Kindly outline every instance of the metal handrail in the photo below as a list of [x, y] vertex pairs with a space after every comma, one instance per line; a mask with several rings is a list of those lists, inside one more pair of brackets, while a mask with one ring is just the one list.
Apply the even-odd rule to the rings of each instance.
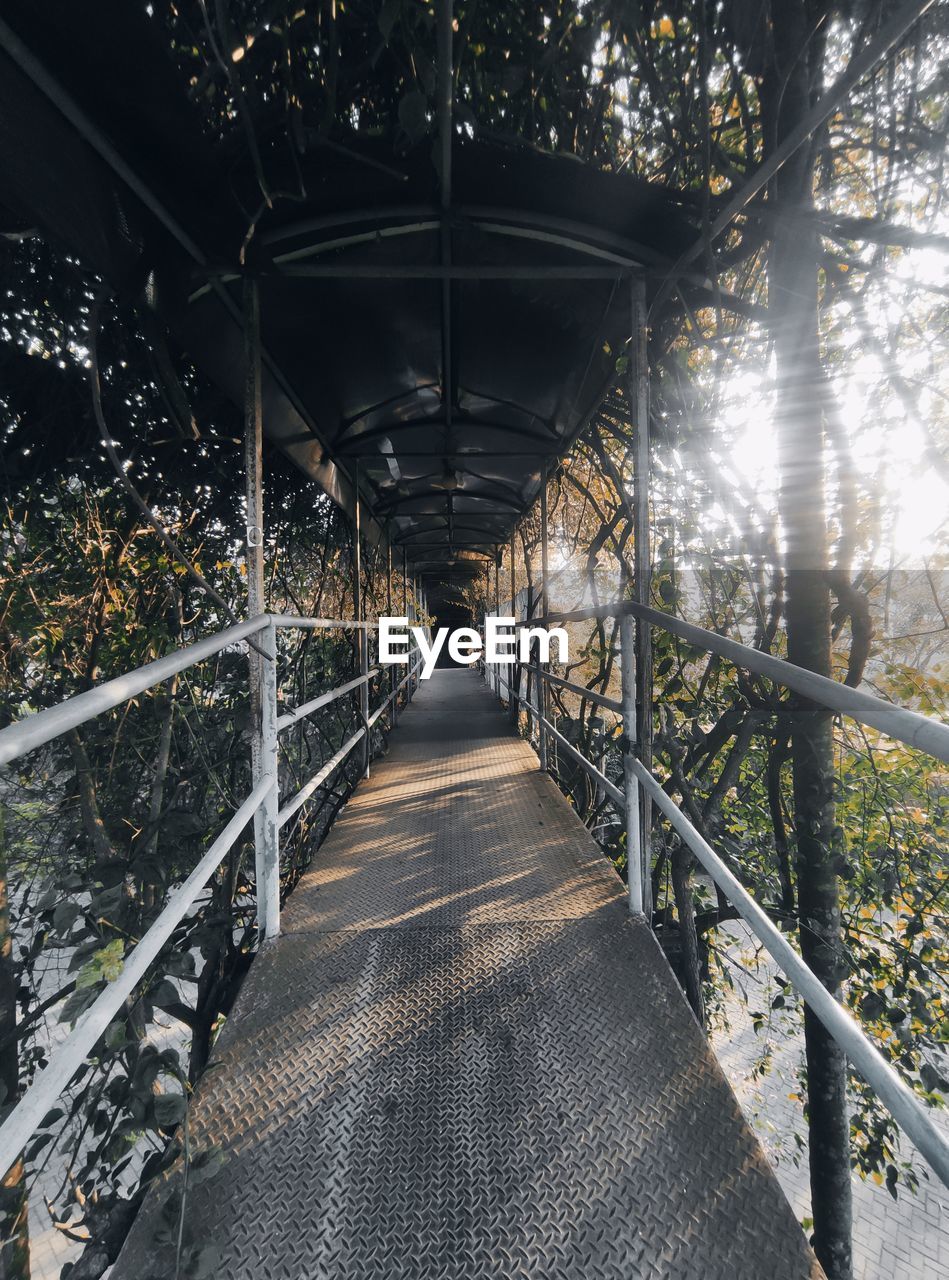
[[[539, 719], [548, 733], [554, 737], [577, 765], [614, 801], [621, 810], [625, 808], [625, 796], [616, 785], [563, 735], [548, 717], [540, 715]], [[561, 679], [545, 671], [538, 664], [522, 664], [523, 669], [533, 672], [540, 678], [559, 686], [568, 688], [584, 697], [592, 692], [583, 687]], [[529, 715], [536, 715], [536, 709], [507, 679], [499, 675], [498, 685], [506, 691], [508, 697], [515, 699], [519, 706], [525, 707]], [[622, 715], [622, 703], [596, 694], [594, 700]]]
[[48, 709], [33, 713], [0, 730], [0, 765], [5, 764], [98, 716], [134, 698], [143, 692], [223, 650], [232, 644], [261, 632], [269, 625], [268, 615], [259, 615], [145, 665], [129, 673], [109, 680]]
[[6, 764], [131, 699], [238, 642], [260, 633], [270, 625], [283, 628], [306, 629], [368, 629], [378, 624], [331, 619], [309, 619], [286, 615], [262, 614], [221, 631], [127, 673], [104, 682], [55, 706], [29, 715], [0, 730], [0, 765]]
[[[270, 939], [279, 929], [279, 828], [303, 805], [393, 703], [417, 675], [423, 661], [417, 647], [406, 656], [418, 655], [414, 664], [371, 716], [309, 783], [278, 813], [278, 781], [277, 732], [348, 692], [365, 688], [380, 669], [364, 670], [360, 676], [324, 694], [279, 719], [276, 714], [275, 629], [356, 629], [366, 632], [378, 624], [329, 619], [311, 619], [263, 613], [113, 679], [53, 707], [31, 714], [0, 731], [0, 765], [11, 761], [123, 703], [250, 636], [266, 633], [260, 666], [261, 718], [261, 772], [251, 791], [185, 881], [172, 892], [159, 915], [124, 960], [121, 973], [96, 998], [0, 1127], [0, 1177], [19, 1159], [25, 1145], [97, 1043], [252, 818], [257, 846], [257, 906], [262, 935]], [[271, 833], [259, 819], [269, 809], [273, 816]]]
[[541, 720], [548, 732], [552, 734], [575, 762], [591, 777], [602, 790], [622, 808], [625, 808], [625, 798], [623, 794], [615, 784], [577, 749], [556, 727], [547, 717], [540, 716]]
[[299, 791], [278, 812], [278, 827], [282, 828], [298, 809], [302, 807], [317, 790], [345, 760], [353, 749], [366, 735], [366, 727], [361, 726]]
[[378, 622], [350, 620], [314, 618], [294, 615], [275, 614], [270, 616], [275, 626], [297, 629], [311, 629], [360, 630], [364, 631], [378, 629]]
[[[371, 729], [387, 708], [398, 696], [402, 689], [411, 680], [421, 667], [422, 660], [420, 655], [407, 674], [369, 718], [366, 725], [359, 728], [300, 790], [280, 809], [278, 816], [278, 825], [281, 829], [293, 815], [342, 764], [351, 752], [366, 735], [367, 729]], [[364, 682], [363, 677], [340, 689], [352, 688]]]
[[257, 784], [185, 881], [170, 895], [165, 907], [124, 961], [122, 971], [95, 1000], [66, 1039], [56, 1049], [49, 1063], [29, 1087], [0, 1128], [0, 1168], [4, 1174], [19, 1157], [26, 1143], [72, 1079], [172, 934], [274, 785], [276, 780], [268, 774]]
[[[655, 803], [784, 972], [807, 1005], [838, 1043], [945, 1185], [949, 1186], [949, 1142], [934, 1124], [918, 1099], [870, 1040], [855, 1018], [835, 999], [733, 873], [665, 791], [656, 776], [635, 757], [635, 676], [631, 619], [638, 618], [791, 689], [816, 702], [878, 728], [882, 733], [949, 761], [949, 727], [936, 721], [711, 632], [632, 601], [621, 601], [574, 611], [555, 613], [513, 624], [517, 628], [617, 616], [622, 622], [622, 701], [616, 704], [624, 718], [624, 756], [625, 796], [589, 761], [508, 681], [508, 695], [527, 708], [626, 814], [627, 858], [631, 910], [642, 901], [642, 865], [638, 817], [640, 787]], [[523, 664], [545, 682], [572, 687], [536, 663]], [[585, 697], [588, 691], [573, 685], [573, 691]]]
[[308, 717], [314, 712], [367, 683], [381, 672], [378, 667], [324, 693], [279, 717], [277, 721], [278, 731], [288, 728]]
[[544, 670], [537, 664], [523, 664], [530, 670], [534, 672], [549, 683], [574, 693], [583, 699], [591, 701], [597, 705], [613, 711], [621, 715], [623, 711], [623, 707], [620, 701], [553, 674]]
[[844, 1050], [852, 1063], [876, 1093], [946, 1186], [949, 1186], [949, 1143], [932, 1122], [920, 1102], [866, 1035], [854, 1017], [834, 998], [710, 845], [666, 793], [656, 778], [635, 758], [631, 764], [640, 783], [775, 960], [815, 1015]]

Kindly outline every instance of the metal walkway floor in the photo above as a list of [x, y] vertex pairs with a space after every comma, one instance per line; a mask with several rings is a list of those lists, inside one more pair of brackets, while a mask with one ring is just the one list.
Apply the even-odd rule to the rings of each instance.
[[[694, 1280], [797, 1280], [822, 1274], [649, 930], [627, 917], [623, 887], [529, 747], [516, 737], [475, 672], [451, 669], [425, 682], [369, 782], [361, 784], [284, 911], [285, 934], [256, 959], [190, 1108], [193, 1151], [220, 1151], [214, 1176], [189, 1178], [185, 1217], [186, 1241], [219, 1249], [211, 1274], [234, 1280]], [[179, 1171], [150, 1194], [112, 1275], [114, 1280], [173, 1277], [176, 1226]]]

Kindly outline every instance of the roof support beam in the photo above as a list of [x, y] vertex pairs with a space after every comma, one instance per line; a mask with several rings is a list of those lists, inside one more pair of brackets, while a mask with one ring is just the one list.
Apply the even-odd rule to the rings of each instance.
[[[289, 264], [279, 268], [263, 268], [261, 274], [270, 274], [285, 278], [415, 280], [463, 281], [468, 280], [532, 280], [571, 281], [597, 279], [612, 281], [633, 274], [628, 268], [594, 263], [579, 265], [549, 264], [395, 264], [354, 262], [350, 263], [305, 263]], [[208, 274], [225, 274], [234, 278], [233, 268], [221, 268]]]
[[[515, 459], [536, 459], [539, 465], [547, 458], [560, 457], [561, 451], [558, 447], [546, 452], [539, 450], [512, 450], [488, 449], [475, 446], [466, 446], [454, 450], [448, 455], [440, 456], [429, 451], [400, 449], [392, 454], [387, 454], [378, 449], [361, 452], [348, 448], [341, 451], [343, 457], [354, 459], [384, 460], [390, 457], [397, 460], [412, 459], [478, 461], [480, 459], [510, 458]], [[455, 469], [468, 470], [463, 467]]]
[[[398, 498], [392, 498], [378, 504], [376, 508], [377, 512], [391, 512], [397, 507], [409, 502], [429, 500], [434, 497], [441, 497], [446, 493], [444, 489], [430, 488]], [[513, 511], [520, 515], [524, 504], [515, 502], [496, 496], [460, 491], [460, 496], [466, 501], [485, 502], [502, 508], [506, 511]], [[434, 515], [438, 513], [422, 511], [416, 514], [425, 515]], [[497, 512], [500, 517], [504, 512]]]
[[[344, 450], [351, 444], [361, 444], [368, 441], [384, 439], [412, 429], [427, 429], [437, 430], [445, 428], [447, 422], [440, 419], [417, 418], [378, 426], [350, 435], [348, 428], [336, 438], [332, 447], [334, 451]], [[526, 439], [534, 440], [543, 445], [559, 445], [560, 439], [552, 429], [545, 434], [507, 423], [496, 423], [466, 416], [462, 422], [465, 427], [494, 430]], [[457, 449], [444, 450], [446, 456], [465, 456], [464, 449], [470, 445]], [[434, 457], [439, 456], [429, 449], [423, 456]], [[396, 454], [402, 457], [402, 449], [397, 449]]]

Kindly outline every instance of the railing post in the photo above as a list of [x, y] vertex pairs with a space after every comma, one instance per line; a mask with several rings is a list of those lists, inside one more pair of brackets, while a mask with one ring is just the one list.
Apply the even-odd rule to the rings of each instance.
[[[650, 382], [648, 360], [648, 315], [644, 276], [635, 276], [631, 283], [631, 356], [628, 368], [628, 399], [631, 422], [635, 425], [634, 480], [634, 591], [636, 602], [649, 606], [651, 577], [650, 529]], [[648, 621], [637, 620], [636, 631], [639, 718], [637, 743], [639, 759], [646, 769], [652, 769], [653, 720], [652, 716], [653, 674], [652, 631]], [[652, 800], [644, 792], [641, 805], [641, 845], [648, 852], [650, 847]], [[650, 915], [651, 884], [647, 877], [643, 884], [645, 913]]]
[[[547, 481], [547, 465], [543, 466], [540, 498], [541, 512], [541, 616], [546, 616], [549, 610], [548, 578]], [[540, 768], [545, 774], [548, 770], [548, 741], [544, 721], [547, 709], [547, 686], [543, 676], [544, 668], [540, 661], [539, 646], [536, 654], [537, 698], [539, 737], [539, 754]]]
[[[368, 628], [360, 627], [357, 634], [359, 673], [364, 679], [359, 688], [359, 713], [365, 733], [364, 744], [364, 778], [370, 777], [371, 735], [368, 725], [369, 707], [368, 666]], [[355, 498], [354, 533], [354, 610], [357, 623], [362, 623], [364, 613], [361, 574], [361, 506], [359, 488], [359, 463], [357, 459], [354, 472]]]
[[370, 778], [370, 740], [371, 732], [368, 725], [369, 715], [369, 683], [368, 679], [369, 665], [369, 635], [368, 626], [363, 626], [359, 633], [360, 674], [363, 678], [363, 682], [360, 686], [360, 714], [365, 731], [365, 757], [364, 778]]
[[[496, 618], [500, 616], [500, 588], [499, 584], [501, 553], [500, 547], [496, 545], [494, 561], [494, 580], [495, 614]], [[494, 664], [494, 677], [495, 695], [500, 702], [501, 696], [501, 679], [500, 664]]]
[[636, 665], [635, 624], [630, 614], [623, 614], [620, 625], [622, 702], [623, 710], [623, 747], [627, 866], [629, 910], [635, 914], [644, 914], [644, 869], [641, 837], [640, 792], [638, 780], [633, 769], [637, 740], [636, 705]]
[[[509, 701], [509, 715], [513, 726], [519, 726], [519, 704], [518, 697], [520, 689], [520, 673], [516, 658], [518, 630], [514, 627], [514, 642], [512, 646], [513, 654], [508, 671]], [[510, 613], [517, 621], [516, 596], [515, 535], [512, 530], [509, 549], [510, 561], [509, 569], [510, 579]]]
[[269, 657], [256, 662], [259, 684], [260, 727], [257, 753], [260, 776], [254, 778], [255, 785], [264, 777], [270, 778], [272, 783], [254, 817], [258, 928], [263, 939], [272, 939], [280, 934], [280, 866], [278, 813], [279, 809], [279, 781], [277, 683], [277, 646], [275, 625], [271, 620], [265, 630], [260, 633], [261, 647]]
[[[279, 805], [279, 783], [277, 747], [276, 630], [272, 620], [248, 649], [252, 730], [251, 751], [252, 777], [255, 788], [265, 777], [273, 782], [254, 814], [257, 916], [260, 938], [276, 938], [280, 928], [280, 883], [278, 809]], [[243, 312], [245, 368], [245, 425], [244, 448], [246, 496], [246, 539], [248, 608], [251, 618], [265, 613], [263, 481], [262, 442], [262, 391], [259, 293], [256, 280], [249, 276], [244, 281]]]
[[[410, 621], [408, 606], [407, 551], [403, 545], [402, 554], [402, 579], [401, 602], [401, 616], [407, 617]], [[411, 674], [411, 661], [407, 671], [409, 677], [405, 686], [405, 702], [406, 708], [411, 700], [412, 681]]]
[[[420, 620], [418, 586], [417, 581], [413, 576], [412, 585], [412, 602], [408, 609], [408, 614], [411, 625], [417, 625]], [[418, 676], [410, 673], [410, 677], [407, 686], [407, 701], [411, 701], [418, 686]]]
[[[389, 667], [390, 726], [394, 729], [398, 724], [398, 696], [397, 692], [399, 668], [394, 664]], [[387, 614], [392, 617], [392, 548], [387, 529]]]

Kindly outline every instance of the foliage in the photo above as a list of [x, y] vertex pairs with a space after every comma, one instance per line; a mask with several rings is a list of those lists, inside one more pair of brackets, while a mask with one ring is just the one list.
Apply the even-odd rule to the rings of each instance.
[[[231, 609], [242, 611], [242, 428], [234, 408], [174, 352], [141, 305], [106, 303], [97, 334], [89, 331], [98, 282], [37, 236], [0, 250], [0, 563], [0, 723], [53, 703], [227, 624], [226, 612], [198, 589], [120, 493], [90, 410], [87, 361], [95, 341], [110, 433], [135, 485]], [[839, 106], [809, 144], [815, 177], [822, 390], [833, 558], [835, 673], [932, 715], [945, 713], [945, 563], [936, 552], [909, 571], [899, 566], [899, 487], [920, 464], [945, 478], [945, 299], [927, 283], [927, 256], [944, 249], [945, 11], [937, 8]], [[248, 789], [246, 658], [235, 649], [19, 763], [2, 781], [20, 1019], [15, 1045], [22, 1084], [46, 1061], [58, 1019], [78, 1018]], [[552, 152], [674, 188], [700, 212], [704, 228], [777, 144], [775, 5], [548, 0], [493, 4], [455, 4], [454, 90], [460, 132]], [[775, 335], [768, 325], [767, 254], [783, 211], [770, 192], [752, 202], [699, 259], [717, 300], [697, 314], [677, 295], [651, 316], [654, 606], [782, 655], [786, 602], [776, 484], [737, 465], [773, 419]], [[372, 142], [393, 157], [435, 141], [436, 8], [418, 0], [283, 5], [262, 0], [153, 0], [149, 10], [205, 130], [232, 163], [250, 237], [272, 203], [302, 195], [304, 157]], [[61, 1106], [48, 1116], [28, 1156], [34, 1179], [59, 1160], [69, 1171], [50, 1199], [63, 1220], [74, 1199], [107, 1264], [144, 1184], [172, 1159], [187, 1090], [201, 1069], [255, 946], [248, 847], [239, 843]], [[944, 1098], [947, 779], [909, 750], [837, 725], [837, 835], [849, 1003], [915, 1089], [934, 1104]], [[656, 770], [783, 928], [797, 928], [797, 873], [789, 746], [795, 706], [786, 694], [668, 637], [656, 636]], [[568, 607], [629, 593], [633, 579], [632, 478], [635, 435], [619, 356], [616, 386], [550, 485], [554, 604]], [[303, 614], [346, 616], [352, 536], [339, 513], [274, 454], [268, 454], [267, 558], [273, 607]], [[658, 822], [652, 835], [656, 925], [673, 957], [694, 927], [706, 1010], [718, 1011], [728, 975], [718, 956], [731, 909], [693, 872], [675, 837]], [[804, 49], [811, 102], [886, 19], [888, 3], [793, 1], [810, 34]], [[312, 634], [280, 651], [280, 689], [288, 706], [352, 673], [348, 642]], [[552, 692], [560, 729], [615, 780], [622, 774], [615, 722], [591, 701]], [[854, 1082], [853, 1147], [858, 1167], [896, 1189], [901, 1169], [891, 1122]], [[617, 694], [617, 633], [606, 620], [575, 631], [570, 679]], [[295, 729], [282, 764], [288, 791], [339, 747], [352, 706], [335, 718]], [[559, 780], [621, 870], [625, 837], [610, 802], [563, 758]], [[286, 888], [299, 872], [353, 782], [343, 776], [288, 834]], [[537, 587], [540, 529], [536, 511], [519, 524], [514, 568], [517, 588]], [[380, 612], [385, 590], [380, 554], [367, 546], [370, 612]]]

